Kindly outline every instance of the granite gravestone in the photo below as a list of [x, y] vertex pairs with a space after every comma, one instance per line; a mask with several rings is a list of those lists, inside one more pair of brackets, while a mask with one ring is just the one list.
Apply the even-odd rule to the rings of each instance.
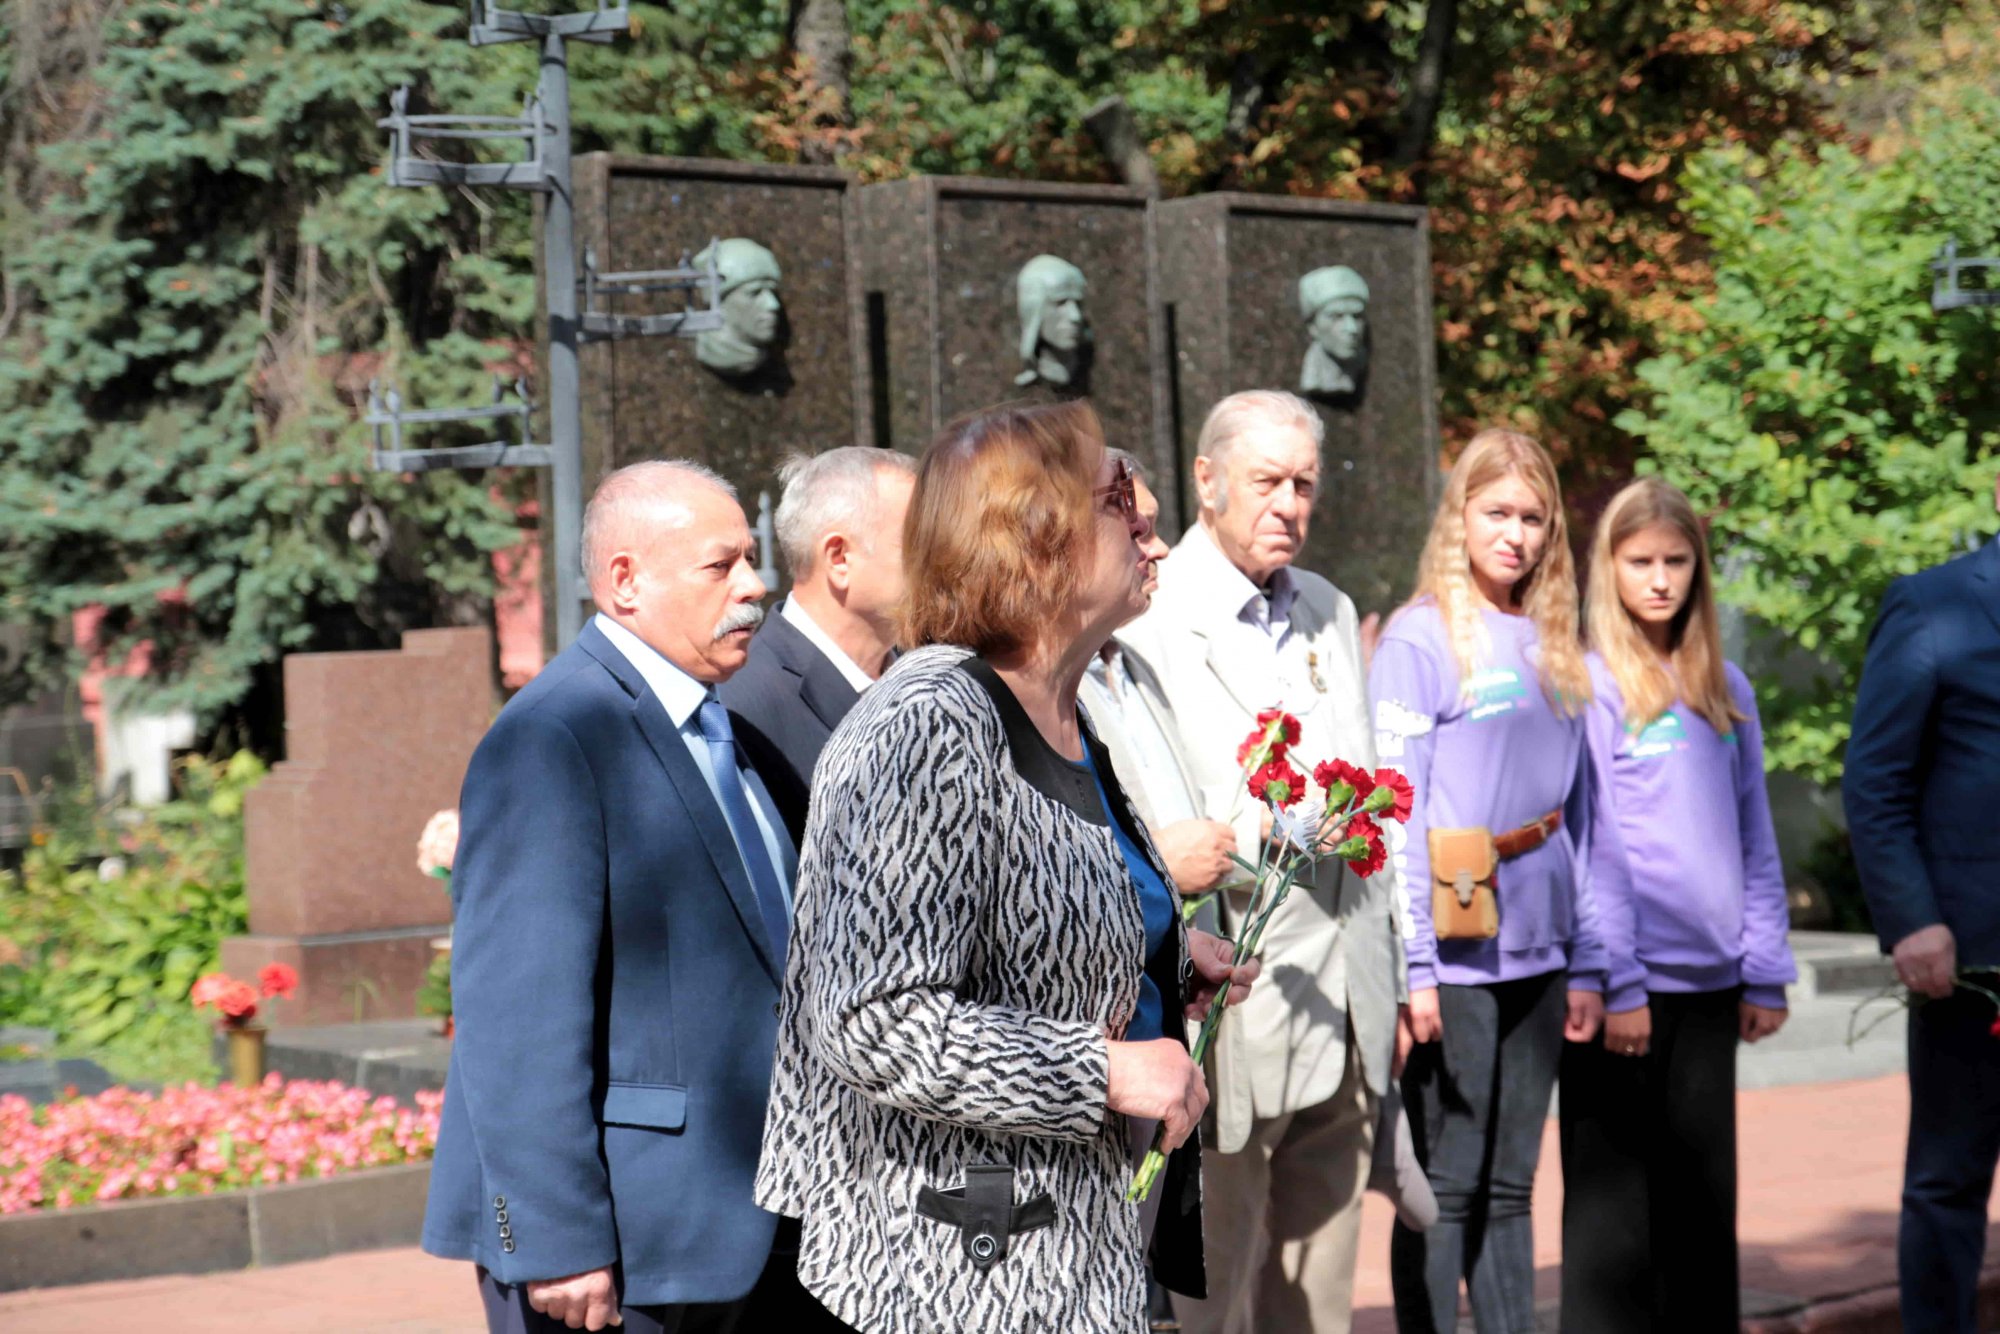
[[[1229, 393], [1255, 388], [1284, 388], [1313, 400], [1325, 423], [1324, 484], [1301, 565], [1329, 578], [1354, 598], [1361, 611], [1387, 611], [1408, 593], [1441, 483], [1427, 211], [1416, 207], [1224, 193], [1164, 202], [1157, 206], [1160, 282], [1173, 353], [1173, 427], [1183, 479], [1190, 478], [1196, 440], [1209, 407]], [[1189, 522], [1194, 518], [1195, 495], [1188, 479], [1178, 499]]]
[[[695, 337], [653, 337], [589, 343], [581, 349], [583, 485], [586, 497], [605, 473], [631, 462], [670, 456], [703, 462], [736, 484], [753, 511], [758, 490], [775, 490], [775, 470], [790, 450], [814, 451], [871, 440], [859, 314], [862, 307], [858, 269], [852, 259], [853, 179], [838, 170], [596, 153], [575, 160], [577, 245], [592, 251], [602, 272], [666, 269], [700, 256], [713, 240], [723, 287], [724, 330]], [[679, 296], [612, 298], [606, 304], [613, 313], [640, 316], [688, 306]]]
[[1087, 398], [1101, 415], [1110, 441], [1170, 474], [1173, 455], [1168, 433], [1164, 327], [1154, 279], [1152, 217], [1146, 193], [1128, 188], [920, 176], [861, 190], [862, 242], [876, 443], [917, 452], [941, 426], [958, 414], [1009, 400]]
[[410, 1016], [437, 937], [450, 928], [451, 902], [445, 885], [417, 869], [418, 837], [435, 811], [455, 807], [470, 756], [496, 713], [491, 635], [481, 628], [410, 631], [397, 651], [290, 654], [282, 661], [287, 755], [246, 799], [244, 835], [250, 934], [224, 941], [221, 966], [234, 977], [251, 978], [268, 962], [287, 963], [300, 973], [299, 991], [269, 1014], [277, 1023], [320, 1023]]

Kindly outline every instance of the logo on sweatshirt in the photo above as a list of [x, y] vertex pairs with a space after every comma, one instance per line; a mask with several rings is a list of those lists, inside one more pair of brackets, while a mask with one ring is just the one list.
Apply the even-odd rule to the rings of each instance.
[[1483, 721], [1527, 707], [1528, 691], [1518, 672], [1509, 667], [1497, 667], [1481, 671], [1467, 679], [1465, 693], [1469, 703], [1467, 717], [1469, 721]]
[[1629, 757], [1637, 759], [1654, 758], [1687, 748], [1688, 742], [1686, 728], [1677, 714], [1670, 709], [1629, 739], [1626, 752]]

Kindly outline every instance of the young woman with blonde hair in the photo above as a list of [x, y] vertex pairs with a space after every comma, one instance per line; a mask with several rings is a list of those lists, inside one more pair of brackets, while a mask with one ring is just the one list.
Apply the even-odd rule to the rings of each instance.
[[1599, 1027], [1605, 962], [1582, 862], [1589, 789], [1583, 718], [1591, 691], [1578, 634], [1576, 581], [1554, 466], [1541, 445], [1517, 432], [1487, 429], [1473, 438], [1453, 468], [1421, 558], [1415, 595], [1386, 628], [1370, 669], [1381, 760], [1401, 768], [1414, 786], [1414, 812], [1395, 860], [1408, 896], [1409, 1003], [1399, 1047], [1409, 1053], [1402, 1084], [1418, 1147], [1436, 1195], [1439, 1220], [1422, 1234], [1397, 1224], [1391, 1256], [1398, 1326], [1406, 1334], [1455, 1330], [1460, 1280], [1464, 1281], [1478, 1334], [1517, 1334], [1534, 1328], [1531, 1190], [1563, 1041], [1587, 1042]]
[[1609, 964], [1604, 1042], [1567, 1051], [1562, 1072], [1562, 1141], [1565, 1178], [1563, 1328], [1585, 1334], [1737, 1328], [1735, 1049], [1776, 1032], [1786, 1017], [1784, 987], [1797, 976], [1786, 942], [1787, 904], [1765, 788], [1759, 721], [1750, 683], [1722, 654], [1709, 556], [1697, 516], [1684, 494], [1655, 478], [1624, 487], [1601, 517], [1592, 547], [1586, 607], [1594, 697], [1587, 724], [1596, 783], [1590, 868]]

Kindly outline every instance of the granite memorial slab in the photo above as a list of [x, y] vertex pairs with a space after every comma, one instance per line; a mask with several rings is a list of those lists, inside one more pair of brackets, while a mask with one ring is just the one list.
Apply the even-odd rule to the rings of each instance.
[[1121, 187], [920, 176], [861, 189], [862, 255], [876, 443], [915, 452], [945, 423], [964, 412], [1010, 400], [1087, 398], [1101, 414], [1110, 441], [1131, 451], [1159, 473], [1171, 471], [1164, 327], [1153, 267], [1153, 224], [1147, 193]]
[[409, 631], [396, 651], [291, 654], [283, 662], [287, 755], [245, 800], [245, 855], [250, 934], [224, 941], [221, 966], [235, 977], [252, 977], [268, 962], [296, 968], [301, 982], [294, 999], [274, 1005], [269, 1016], [276, 1023], [319, 1023], [415, 1014], [415, 995], [433, 955], [431, 940], [449, 929], [452, 903], [443, 883], [418, 871], [417, 838], [434, 812], [455, 806], [471, 754], [496, 714], [491, 636], [483, 628]]
[[[860, 330], [861, 291], [854, 245], [854, 180], [837, 169], [594, 153], [575, 160], [576, 226], [580, 265], [587, 250], [601, 272], [666, 269], [689, 259], [704, 267], [712, 257], [721, 279], [724, 328], [690, 337], [663, 336], [588, 342], [581, 348], [583, 485], [586, 496], [607, 471], [641, 460], [672, 456], [703, 462], [736, 484], [753, 512], [758, 490], [775, 490], [775, 470], [791, 450], [810, 452], [872, 440]], [[608, 297], [611, 313], [643, 316], [689, 306], [680, 295]]]
[[1229, 393], [1256, 388], [1288, 389], [1313, 401], [1325, 424], [1324, 483], [1301, 566], [1325, 575], [1353, 597], [1362, 612], [1387, 611], [1407, 595], [1442, 482], [1427, 211], [1417, 207], [1220, 192], [1156, 205], [1162, 298], [1172, 351], [1172, 431], [1184, 485], [1176, 500], [1190, 523], [1196, 507], [1190, 472], [1198, 433], [1210, 406]]

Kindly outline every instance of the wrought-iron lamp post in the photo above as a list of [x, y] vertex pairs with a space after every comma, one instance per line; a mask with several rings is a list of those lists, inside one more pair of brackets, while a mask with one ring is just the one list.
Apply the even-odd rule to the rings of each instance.
[[[517, 401], [509, 404], [498, 380], [492, 405], [404, 412], [396, 390], [370, 385], [366, 422], [375, 429], [374, 468], [399, 471], [504, 466], [550, 467], [552, 528], [544, 549], [554, 568], [557, 648], [566, 646], [577, 635], [587, 594], [578, 562], [582, 509], [579, 346], [584, 342], [655, 336], [690, 336], [722, 328], [719, 275], [715, 263], [636, 272], [599, 273], [594, 254], [586, 253], [580, 277], [574, 245], [574, 209], [567, 44], [571, 41], [609, 43], [630, 29], [629, 8], [598, 0], [594, 10], [556, 15], [525, 14], [498, 9], [493, 0], [469, 0], [469, 41], [474, 47], [526, 40], [541, 43], [539, 84], [519, 117], [408, 114], [408, 87], [392, 95], [391, 114], [378, 123], [391, 134], [387, 181], [397, 187], [488, 186], [526, 190], [545, 195], [543, 260], [548, 322], [549, 442], [530, 441], [533, 404], [523, 383], [514, 384]], [[516, 440], [429, 449], [405, 448], [403, 428], [483, 419], [516, 418]], [[524, 154], [514, 162], [454, 163], [426, 154], [426, 146], [435, 141], [519, 142]], [[598, 304], [607, 297], [684, 293], [687, 308], [646, 315], [616, 315]], [[760, 535], [768, 566], [769, 522], [760, 512]]]

